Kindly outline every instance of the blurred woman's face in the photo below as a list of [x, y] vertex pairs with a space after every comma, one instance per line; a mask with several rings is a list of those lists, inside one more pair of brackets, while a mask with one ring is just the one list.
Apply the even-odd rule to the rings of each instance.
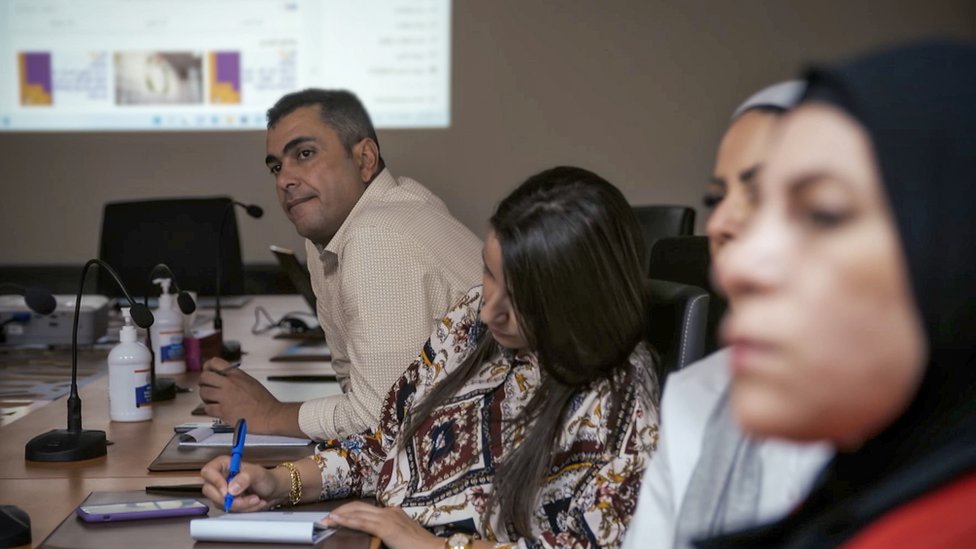
[[712, 176], [705, 193], [704, 200], [706, 207], [712, 208], [706, 227], [712, 257], [716, 256], [723, 246], [737, 237], [753, 210], [755, 177], [763, 163], [772, 130], [779, 115], [752, 109], [735, 120], [726, 132], [720, 143]]
[[509, 349], [520, 350], [527, 347], [528, 343], [520, 327], [518, 318], [504, 277], [502, 252], [500, 244], [495, 235], [494, 231], [490, 231], [486, 237], [483, 252], [483, 302], [480, 313], [480, 319], [487, 327], [498, 344]]
[[784, 118], [757, 184], [757, 207], [746, 229], [717, 257], [716, 274], [730, 301], [730, 313], [723, 327], [723, 337], [732, 349], [732, 406], [743, 427], [752, 434], [802, 440], [827, 439], [848, 448], [880, 432], [906, 408], [917, 389], [924, 367], [925, 345], [898, 236], [886, 200], [868, 136], [860, 125], [839, 109], [822, 104], [805, 104]]

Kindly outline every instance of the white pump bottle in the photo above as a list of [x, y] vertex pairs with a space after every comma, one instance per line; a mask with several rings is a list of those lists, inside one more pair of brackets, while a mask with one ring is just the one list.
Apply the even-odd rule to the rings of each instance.
[[184, 340], [184, 330], [182, 314], [174, 308], [173, 297], [170, 293], [171, 279], [166, 278], [153, 279], [153, 283], [161, 285], [161, 293], [158, 307], [154, 314], [155, 321], [150, 329], [151, 341], [155, 354], [155, 368], [157, 374], [180, 374], [186, 371]]
[[150, 374], [151, 353], [143, 344], [137, 341], [137, 331], [132, 322], [129, 308], [122, 308], [125, 323], [120, 332], [120, 343], [111, 350], [108, 357], [110, 420], [115, 421], [130, 422], [150, 420], [153, 416]]

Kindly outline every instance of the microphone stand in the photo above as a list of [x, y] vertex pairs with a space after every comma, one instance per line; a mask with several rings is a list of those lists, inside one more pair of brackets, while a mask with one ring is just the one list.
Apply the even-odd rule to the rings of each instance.
[[233, 212], [233, 207], [238, 206], [245, 210], [250, 217], [257, 219], [263, 215], [263, 211], [259, 206], [246, 204], [231, 200], [225, 207], [218, 234], [218, 249], [216, 269], [215, 300], [215, 314], [213, 322], [214, 329], [221, 333], [222, 357], [227, 360], [238, 360], [241, 356], [241, 350], [240, 343], [236, 341], [223, 339], [222, 328], [221, 305], [220, 301], [221, 291], [222, 257], [223, 237], [226, 224], [229, 214]]
[[97, 259], [91, 259], [84, 266], [75, 305], [72, 338], [72, 378], [69, 397], [67, 401], [67, 429], [56, 429], [34, 437], [25, 445], [25, 457], [27, 461], [50, 462], [69, 462], [95, 458], [107, 455], [105, 431], [82, 429], [82, 407], [77, 385], [77, 335], [82, 297], [87, 272], [92, 265], [97, 265], [105, 269], [116, 282], [128, 300], [133, 321], [138, 326], [145, 329], [152, 325], [154, 318], [148, 308], [134, 301], [115, 271], [106, 263]]

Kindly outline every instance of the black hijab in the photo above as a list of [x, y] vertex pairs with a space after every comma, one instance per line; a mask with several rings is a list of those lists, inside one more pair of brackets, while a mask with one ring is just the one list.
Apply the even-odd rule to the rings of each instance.
[[928, 348], [927, 366], [916, 396], [902, 416], [881, 433], [853, 451], [839, 453], [821, 475], [809, 497], [797, 512], [775, 524], [703, 542], [701, 547], [831, 547], [843, 543], [886, 512], [976, 470], [976, 46], [947, 43], [925, 43], [873, 55], [836, 67], [816, 67], [806, 74], [809, 87], [804, 101], [825, 101], [842, 109], [859, 121], [870, 136], [909, 271], [914, 296], [924, 327]]

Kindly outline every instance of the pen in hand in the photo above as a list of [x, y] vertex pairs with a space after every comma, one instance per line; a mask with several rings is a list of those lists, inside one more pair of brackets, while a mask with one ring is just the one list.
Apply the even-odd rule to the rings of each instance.
[[224, 512], [229, 512], [235, 497], [229, 492], [229, 483], [239, 472], [245, 441], [247, 427], [246, 422], [243, 418], [238, 420], [236, 425], [234, 439], [231, 454], [231, 460], [227, 479], [228, 485], [228, 492], [225, 497], [224, 508]]
[[228, 372], [233, 369], [235, 369], [240, 367], [242, 363], [241, 361], [237, 361], [224, 368], [220, 370], [216, 370], [216, 374], [217, 373], [221, 375], [225, 375]]

